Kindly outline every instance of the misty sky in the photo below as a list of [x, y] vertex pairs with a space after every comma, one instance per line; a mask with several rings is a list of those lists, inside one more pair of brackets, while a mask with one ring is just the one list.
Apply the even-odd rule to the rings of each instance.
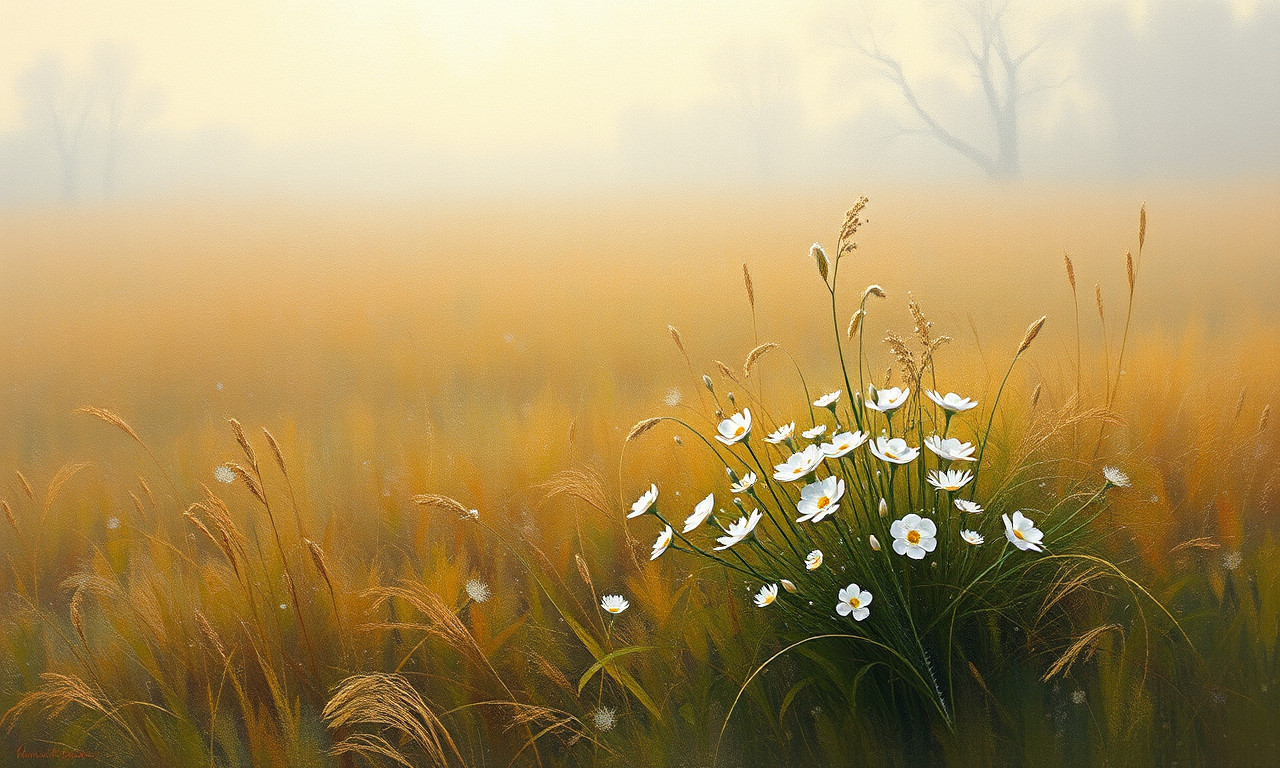
[[[919, 99], [945, 129], [982, 151], [996, 152], [992, 118], [960, 36], [977, 39], [964, 3], [941, 0], [858, 2], [747, 0], [625, 2], [606, 0], [281, 0], [48, 2], [44, 0], [0, 0], [0, 155], [0, 203], [158, 194], [184, 189], [233, 193], [273, 189], [364, 192], [506, 188], [640, 187], [836, 183], [852, 175], [893, 180], [984, 178], [984, 170], [926, 133], [900, 91], [857, 47], [874, 43], [899, 60]], [[1017, 111], [1021, 176], [1044, 179], [1274, 177], [1280, 168], [1280, 4], [1271, 0], [1091, 0], [1031, 2], [1011, 2], [1003, 27], [1015, 53], [1039, 44], [1018, 73], [1024, 96]]]

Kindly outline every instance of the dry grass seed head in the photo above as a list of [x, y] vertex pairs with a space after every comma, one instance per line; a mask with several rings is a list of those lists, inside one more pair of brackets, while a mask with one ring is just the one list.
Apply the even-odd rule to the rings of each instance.
[[846, 335], [848, 339], [852, 340], [855, 335], [858, 331], [866, 311], [861, 309], [855, 312], [854, 312], [847, 327]]
[[455, 499], [447, 496], [436, 494], [420, 494], [412, 497], [410, 501], [421, 506], [430, 507], [439, 509], [457, 514], [462, 517], [469, 517], [469, 509]]
[[1118, 631], [1123, 639], [1123, 628], [1118, 624], [1108, 624], [1096, 627], [1087, 632], [1075, 641], [1062, 656], [1057, 659], [1042, 678], [1042, 682], [1047, 682], [1060, 673], [1064, 675], [1069, 675], [1072, 667], [1077, 660], [1087, 661], [1093, 654], [1103, 635], [1111, 631]]
[[1133, 257], [1131, 253], [1126, 253], [1126, 270], [1130, 296], [1132, 297], [1135, 288], [1136, 278]]
[[636, 423], [631, 429], [623, 442], [629, 442], [639, 437], [662, 421], [662, 417], [651, 417]]
[[197, 625], [202, 635], [211, 648], [225, 661], [227, 658], [225, 647], [220, 637], [206, 617], [201, 611], [195, 610], [195, 616]]
[[1267, 427], [1271, 410], [1270, 404], [1267, 404], [1263, 409], [1259, 421], [1257, 430], [1260, 434], [1265, 431]]
[[779, 344], [772, 342], [768, 342], [757, 346], [751, 350], [745, 360], [743, 367], [744, 377], [749, 377], [752, 368], [761, 357], [773, 350], [779, 348]]
[[288, 473], [282, 451], [277, 441], [269, 430], [264, 427], [262, 431], [269, 445], [276, 463], [282, 473], [288, 478]]
[[236, 419], [232, 418], [228, 420], [237, 441], [245, 455], [247, 460], [256, 474], [259, 468], [255, 453], [244, 432], [242, 425]]
[[1019, 356], [1028, 348], [1038, 335], [1047, 320], [1047, 316], [1044, 316], [1029, 325], [1019, 346], [1015, 356]]
[[544, 503], [558, 496], [566, 496], [578, 499], [597, 511], [607, 514], [609, 513], [604, 484], [600, 476], [588, 469], [571, 469], [558, 472], [545, 482], [535, 487], [544, 492]]
[[1073, 293], [1076, 291], [1076, 278], [1073, 263], [1068, 254], [1064, 253], [1064, 258], [1067, 277]]
[[15, 532], [21, 534], [21, 529], [20, 529], [14, 513], [7, 501], [0, 500], [0, 507], [2, 507], [8, 522]]
[[334, 586], [326, 560], [325, 555], [320, 546], [310, 539], [303, 539], [315, 567], [326, 583], [331, 593], [335, 590]]
[[714, 360], [713, 362], [719, 372], [727, 379], [739, 386], [742, 386], [740, 381], [736, 376], [732, 369], [720, 360]]
[[32, 502], [36, 500], [34, 490], [22, 472], [15, 470], [18, 479], [22, 490]]
[[744, 282], [747, 295], [751, 308], [754, 309], [755, 303], [753, 284], [747, 263], [742, 264], [744, 278]]
[[688, 362], [688, 354], [682, 340], [681, 334], [674, 325], [668, 325], [668, 331], [670, 336], [683, 356], [684, 356]]
[[[332, 731], [363, 725], [369, 725], [392, 729], [419, 746], [433, 765], [448, 766], [446, 748], [461, 761], [461, 757], [447, 729], [403, 675], [372, 673], [351, 676], [339, 683], [323, 709], [322, 716]], [[407, 766], [415, 765], [382, 738], [357, 735], [334, 744], [333, 753], [339, 755], [349, 752], [366, 755], [370, 744], [378, 745], [374, 752], [390, 757]]]
[[1096, 305], [1100, 319], [1105, 321], [1105, 317], [1102, 293], [1101, 291], [1100, 282], [1095, 284], [1095, 289]]

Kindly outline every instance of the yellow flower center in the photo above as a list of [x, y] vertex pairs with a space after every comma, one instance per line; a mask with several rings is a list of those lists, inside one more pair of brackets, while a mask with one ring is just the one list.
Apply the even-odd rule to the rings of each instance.
[[892, 459], [900, 458], [897, 454], [888, 450], [884, 451], [886, 457]]
[[918, 545], [921, 539], [921, 535], [919, 531], [915, 530], [912, 530], [907, 533], [906, 539], [910, 544], [914, 545]]
[[745, 431], [745, 427], [739, 425], [734, 432], [734, 436], [737, 437], [743, 435]]
[[855, 596], [850, 598], [848, 602], [852, 609], [856, 609], [860, 608], [861, 604], [859, 598]]
[[823, 496], [817, 500], [817, 508], [824, 508], [830, 504], [830, 500], [828, 496]]
[[1013, 530], [1014, 536], [1020, 539], [1025, 539], [1025, 538], [1021, 530], [1015, 528]]

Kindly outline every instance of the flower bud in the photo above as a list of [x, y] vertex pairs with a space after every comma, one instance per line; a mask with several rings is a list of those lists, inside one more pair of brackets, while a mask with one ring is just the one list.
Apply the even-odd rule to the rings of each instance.
[[887, 517], [888, 513], [888, 506], [886, 500], [882, 497], [879, 502], [879, 514], [882, 518]]
[[703, 374], [702, 379], [704, 385], [709, 391], [714, 392], [714, 386], [712, 380], [709, 375]]
[[870, 547], [873, 551], [877, 552], [881, 551], [881, 547], [879, 542], [875, 535], [873, 534], [868, 537]]
[[796, 594], [798, 590], [795, 584], [790, 581], [786, 579], [782, 579], [780, 582], [786, 591], [792, 594]]
[[829, 264], [829, 260], [820, 244], [814, 243], [811, 247], [810, 256], [815, 259], [820, 275], [825, 282], [828, 278]]
[[728, 391], [727, 396], [728, 401], [732, 404], [736, 404], [736, 400], [734, 394]]

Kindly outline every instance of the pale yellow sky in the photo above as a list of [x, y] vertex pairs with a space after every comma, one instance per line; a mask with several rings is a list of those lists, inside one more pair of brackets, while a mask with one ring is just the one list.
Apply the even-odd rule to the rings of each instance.
[[[948, 5], [934, 0], [839, 2], [832, 0], [713, 0], [704, 2], [593, 0], [274, 0], [99, 0], [0, 0], [0, 131], [18, 121], [18, 100], [9, 84], [43, 52], [61, 56], [72, 71], [85, 67], [95, 47], [106, 40], [128, 49], [135, 63], [135, 81], [164, 93], [164, 106], [154, 121], [164, 129], [230, 128], [264, 144], [356, 138], [410, 142], [464, 153], [518, 151], [545, 146], [610, 146], [623, 115], [634, 109], [680, 110], [709, 99], [735, 97], [735, 71], [756, 66], [762, 56], [775, 56], [789, 67], [805, 124], [819, 128], [836, 125], [859, 105], [840, 78], [850, 54], [832, 43], [832, 19], [843, 17], [857, 25], [862, 9], [871, 13], [883, 34], [919, 74], [934, 74], [950, 60], [938, 52], [935, 16]], [[1024, 3], [1022, 11], [1033, 25], [1107, 0]], [[1126, 3], [1136, 18], [1152, 0], [1114, 0]], [[1258, 0], [1236, 0], [1237, 12], [1246, 14]]]

